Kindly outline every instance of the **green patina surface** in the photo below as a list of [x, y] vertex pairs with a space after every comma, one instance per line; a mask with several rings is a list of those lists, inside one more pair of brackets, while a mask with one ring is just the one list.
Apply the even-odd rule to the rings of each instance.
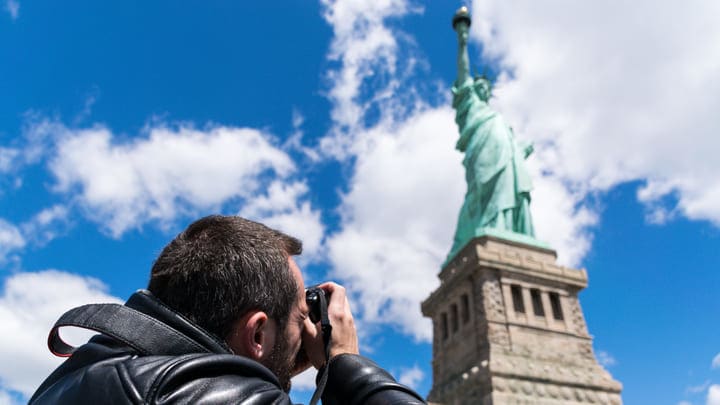
[[491, 93], [491, 83], [484, 77], [471, 78], [470, 71], [467, 44], [470, 19], [466, 9], [462, 7], [453, 18], [453, 25], [458, 37], [458, 75], [453, 87], [453, 107], [456, 111], [456, 120], [460, 136], [455, 147], [465, 154], [463, 164], [466, 170], [467, 192], [459, 216], [454, 241], [446, 262], [450, 261], [473, 238], [488, 235], [522, 243], [548, 248], [547, 244], [535, 239], [533, 224], [529, 207], [532, 184], [530, 176], [525, 166], [525, 160], [532, 152], [532, 145], [517, 142], [511, 128], [498, 113], [492, 110], [488, 103]]

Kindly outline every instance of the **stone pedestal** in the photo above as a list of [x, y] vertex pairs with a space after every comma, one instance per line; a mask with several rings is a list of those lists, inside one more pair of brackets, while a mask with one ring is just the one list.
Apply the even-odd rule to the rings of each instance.
[[587, 286], [587, 272], [557, 265], [555, 252], [549, 249], [488, 236], [473, 239], [440, 272], [441, 286], [422, 303], [423, 314], [433, 319], [433, 386], [428, 398], [430, 402], [448, 405], [463, 404], [495, 405], [500, 404], [621, 404], [621, 385], [596, 361], [577, 293]]

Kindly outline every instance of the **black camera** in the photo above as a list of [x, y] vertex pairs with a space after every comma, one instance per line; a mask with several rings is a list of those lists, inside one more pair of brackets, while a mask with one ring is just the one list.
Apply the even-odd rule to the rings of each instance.
[[309, 308], [309, 316], [312, 322], [316, 323], [321, 321], [323, 313], [327, 314], [327, 306], [329, 299], [329, 294], [324, 290], [316, 286], [307, 288], [306, 293], [306, 302]]

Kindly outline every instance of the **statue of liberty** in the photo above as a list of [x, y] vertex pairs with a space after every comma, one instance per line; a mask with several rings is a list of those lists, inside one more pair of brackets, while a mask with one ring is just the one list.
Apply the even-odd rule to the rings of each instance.
[[455, 147], [465, 154], [463, 164], [466, 170], [467, 192], [459, 217], [453, 246], [448, 257], [448, 261], [474, 237], [485, 235], [500, 235], [507, 239], [526, 240], [535, 237], [529, 207], [530, 201], [531, 179], [523, 161], [532, 153], [532, 146], [521, 147], [516, 141], [512, 130], [498, 113], [492, 110], [488, 103], [491, 93], [491, 83], [484, 77], [471, 78], [467, 46], [470, 19], [467, 8], [463, 7], [453, 17], [453, 25], [458, 37], [457, 79], [452, 88], [453, 98], [453, 107], [456, 111], [456, 120], [460, 136]]

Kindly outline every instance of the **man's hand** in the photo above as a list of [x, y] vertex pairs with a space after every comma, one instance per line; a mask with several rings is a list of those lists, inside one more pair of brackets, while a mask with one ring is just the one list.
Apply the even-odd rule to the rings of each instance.
[[[346, 353], [359, 355], [358, 340], [353, 318], [347, 298], [345, 288], [333, 282], [328, 282], [317, 286], [326, 291], [330, 297], [328, 304], [328, 316], [332, 329], [330, 344], [330, 357]], [[314, 324], [306, 318], [303, 334], [303, 345], [312, 364], [318, 369], [323, 366], [326, 360], [321, 331], [318, 324]]]

